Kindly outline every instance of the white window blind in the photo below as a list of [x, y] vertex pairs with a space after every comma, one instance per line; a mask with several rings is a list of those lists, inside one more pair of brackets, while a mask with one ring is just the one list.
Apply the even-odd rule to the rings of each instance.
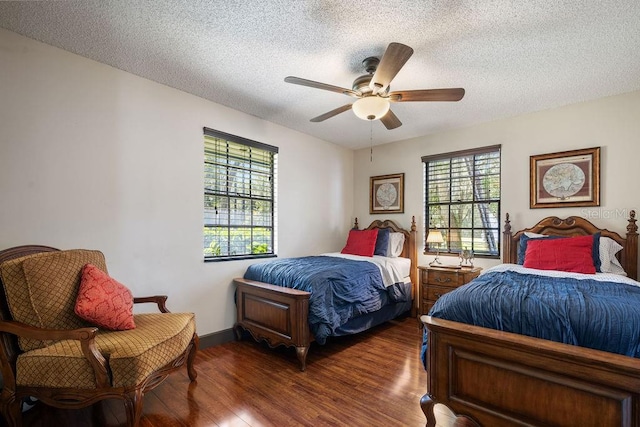
[[265, 144], [206, 128], [204, 128], [204, 258], [211, 261], [275, 256], [275, 216], [276, 212], [275, 199], [278, 148]]
[[[470, 250], [477, 256], [499, 257], [500, 249], [500, 172], [501, 168], [500, 145], [423, 157], [425, 190], [425, 215], [427, 229], [437, 229], [442, 232], [445, 242], [439, 246], [440, 252], [459, 253], [463, 250]], [[437, 244], [431, 247], [425, 242], [425, 252], [437, 252]]]

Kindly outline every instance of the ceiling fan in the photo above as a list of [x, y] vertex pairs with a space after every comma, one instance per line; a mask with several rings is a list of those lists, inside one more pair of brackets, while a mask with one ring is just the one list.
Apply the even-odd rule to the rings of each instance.
[[390, 102], [443, 101], [458, 101], [463, 98], [466, 91], [462, 88], [434, 89], [398, 91], [390, 92], [390, 83], [414, 52], [412, 48], [403, 44], [394, 42], [389, 44], [381, 59], [374, 57], [369, 57], [362, 61], [367, 74], [357, 77], [354, 81], [351, 89], [344, 88], [301, 78], [292, 76], [285, 77], [285, 82], [344, 94], [358, 99], [351, 104], [347, 104], [311, 119], [311, 122], [321, 122], [346, 111], [352, 109], [359, 118], [370, 121], [380, 119], [386, 128], [390, 130], [398, 127], [403, 124], [390, 109]]

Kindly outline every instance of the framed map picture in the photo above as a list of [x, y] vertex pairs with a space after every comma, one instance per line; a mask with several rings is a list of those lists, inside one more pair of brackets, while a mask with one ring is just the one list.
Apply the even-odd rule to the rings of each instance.
[[600, 206], [600, 147], [530, 156], [530, 208], [540, 208]]
[[404, 213], [404, 173], [370, 177], [370, 214], [395, 213]]

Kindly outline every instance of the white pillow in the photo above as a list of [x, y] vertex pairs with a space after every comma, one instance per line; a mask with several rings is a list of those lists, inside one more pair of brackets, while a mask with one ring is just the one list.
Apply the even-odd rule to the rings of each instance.
[[389, 233], [389, 243], [387, 255], [389, 257], [398, 257], [402, 252], [404, 244], [405, 238], [404, 233], [394, 232]]
[[539, 238], [550, 237], [547, 235], [540, 234], [529, 232], [525, 232], [524, 234], [529, 238]]
[[623, 247], [611, 238], [605, 237], [600, 237], [600, 241], [599, 248], [601, 265], [600, 270], [604, 273], [611, 273], [626, 276], [626, 273], [615, 256]]

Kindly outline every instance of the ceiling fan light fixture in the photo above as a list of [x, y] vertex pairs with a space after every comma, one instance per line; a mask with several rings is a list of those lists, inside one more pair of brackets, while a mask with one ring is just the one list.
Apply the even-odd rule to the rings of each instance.
[[413, 49], [400, 43], [393, 42], [388, 45], [381, 59], [374, 57], [369, 57], [362, 61], [367, 74], [359, 76], [354, 80], [350, 89], [292, 76], [285, 77], [285, 82], [339, 93], [357, 98], [355, 102], [341, 106], [311, 119], [310, 121], [315, 123], [324, 121], [344, 112], [352, 109], [357, 117], [367, 121], [380, 120], [387, 130], [399, 128], [403, 124], [390, 108], [390, 102], [449, 101], [460, 101], [466, 92], [463, 88], [431, 89], [396, 91], [391, 92], [390, 85], [392, 81], [413, 53]]
[[366, 96], [355, 101], [352, 106], [353, 111], [358, 118], [369, 121], [373, 120], [377, 120], [383, 117], [390, 109], [390, 103], [388, 99], [377, 96]]

